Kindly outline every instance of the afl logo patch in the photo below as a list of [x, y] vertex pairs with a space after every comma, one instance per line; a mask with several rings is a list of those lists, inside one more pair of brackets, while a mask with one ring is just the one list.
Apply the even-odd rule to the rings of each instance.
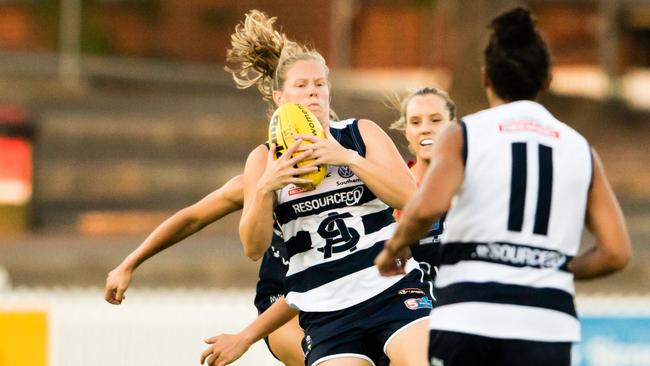
[[404, 301], [405, 306], [410, 310], [427, 309], [432, 309], [433, 305], [431, 300], [426, 296], [419, 298], [411, 298]]
[[343, 178], [349, 178], [353, 176], [354, 174], [351, 169], [347, 166], [340, 166], [338, 169], [338, 174]]

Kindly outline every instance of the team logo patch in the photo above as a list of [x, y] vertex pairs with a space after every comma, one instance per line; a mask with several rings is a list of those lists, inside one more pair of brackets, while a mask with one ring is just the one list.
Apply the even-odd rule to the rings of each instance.
[[401, 289], [398, 291], [398, 295], [414, 294], [419, 295], [425, 295], [425, 292], [422, 290], [418, 288], [403, 288], [405, 289]]
[[426, 296], [424, 296], [420, 298], [411, 298], [404, 301], [405, 306], [409, 309], [411, 310], [426, 309], [431, 309], [433, 308], [432, 301]]
[[338, 169], [338, 174], [343, 178], [349, 178], [353, 176], [354, 174], [352, 170], [347, 166], [340, 166]]
[[330, 258], [332, 254], [339, 253], [346, 251], [354, 251], [359, 240], [360, 236], [356, 229], [347, 227], [347, 226], [344, 220], [345, 219], [353, 216], [349, 213], [339, 214], [335, 212], [330, 212], [326, 218], [320, 223], [317, 233], [326, 240], [325, 246], [321, 248], [317, 248], [317, 250], [324, 253], [324, 259]]

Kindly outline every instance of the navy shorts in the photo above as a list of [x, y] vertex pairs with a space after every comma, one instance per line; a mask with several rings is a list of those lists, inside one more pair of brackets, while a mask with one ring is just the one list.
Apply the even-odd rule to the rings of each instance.
[[429, 344], [430, 366], [482, 366], [486, 365], [501, 366], [571, 366], [571, 342], [548, 342], [508, 339], [498, 339], [463, 333], [435, 330], [431, 330]]
[[389, 361], [385, 353], [385, 347], [392, 336], [415, 321], [426, 321], [433, 305], [429, 284], [421, 269], [412, 271], [397, 283], [375, 296], [361, 303], [342, 310], [330, 312], [300, 312], [300, 325], [306, 331], [302, 343], [307, 366], [312, 366], [329, 359], [341, 357], [356, 357], [366, 359], [374, 365], [388, 365]]
[[254, 304], [260, 314], [267, 310], [279, 298], [284, 295], [284, 281], [286, 273], [288, 269], [287, 265], [276, 245], [272, 245], [267, 250], [263, 256], [259, 271], [259, 279], [256, 288], [256, 292]]
[[[283, 243], [276, 243], [276, 240], [282, 240], [274, 236], [273, 243], [267, 250], [263, 256], [259, 271], [259, 279], [256, 288], [256, 293], [254, 303], [259, 315], [265, 311], [276, 301], [284, 295], [284, 281], [286, 273], [288, 269], [286, 261], [282, 255], [286, 255], [281, 251], [283, 248]], [[278, 359], [271, 348], [268, 337], [265, 337], [264, 340], [269, 350], [274, 357]]]

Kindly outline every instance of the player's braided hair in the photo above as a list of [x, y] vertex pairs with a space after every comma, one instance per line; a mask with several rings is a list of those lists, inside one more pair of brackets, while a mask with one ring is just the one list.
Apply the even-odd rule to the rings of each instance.
[[549, 84], [550, 56], [545, 43], [535, 27], [535, 21], [530, 12], [522, 7], [518, 7], [500, 15], [494, 19], [490, 25], [492, 32], [484, 53], [487, 72], [494, 89], [498, 96], [508, 101], [532, 99]]

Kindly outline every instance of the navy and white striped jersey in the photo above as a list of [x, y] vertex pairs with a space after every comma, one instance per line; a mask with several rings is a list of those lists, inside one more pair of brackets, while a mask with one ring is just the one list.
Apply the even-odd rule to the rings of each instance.
[[[285, 280], [286, 301], [291, 306], [305, 312], [320, 312], [341, 310], [357, 304], [378, 294], [400, 280], [404, 276], [382, 277], [374, 264], [375, 258], [383, 248], [384, 241], [392, 235], [395, 225], [391, 208], [377, 198], [359, 178], [347, 166], [329, 166], [327, 177], [314, 189], [309, 191], [291, 184], [276, 192], [278, 204], [274, 212], [275, 219], [281, 228], [289, 259], [289, 268]], [[365, 156], [365, 146], [358, 129], [357, 120], [350, 119], [330, 123], [330, 133], [342, 146], [357, 151], [361, 156]], [[411, 259], [407, 264], [407, 271], [416, 268], [417, 263]]]
[[573, 300], [574, 289], [573, 276], [565, 267], [579, 249], [592, 173], [591, 151], [588, 142], [577, 132], [555, 118], [540, 104], [530, 101], [518, 101], [485, 110], [463, 118], [465, 137], [465, 165], [464, 180], [447, 216], [445, 237], [441, 249], [441, 262], [436, 282], [438, 307], [432, 312], [430, 329], [453, 331], [497, 338], [555, 342], [578, 341], [581, 334]]

